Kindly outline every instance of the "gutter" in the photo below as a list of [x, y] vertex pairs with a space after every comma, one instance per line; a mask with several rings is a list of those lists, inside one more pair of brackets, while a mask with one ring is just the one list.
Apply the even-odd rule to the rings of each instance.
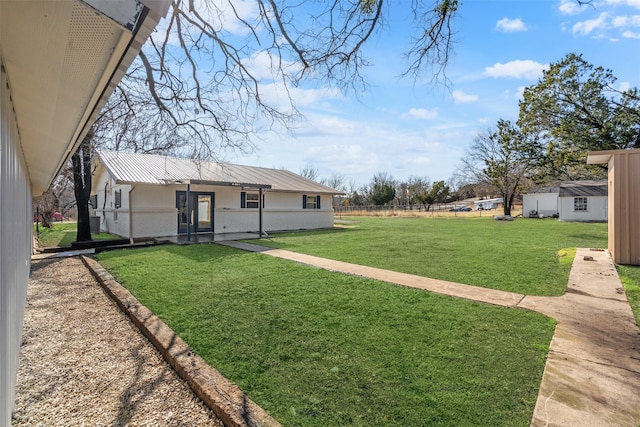
[[134, 244], [133, 231], [133, 202], [132, 204], [133, 198], [133, 194], [132, 194], [136, 187], [132, 185], [128, 193], [129, 213], [129, 236], [130, 244]]

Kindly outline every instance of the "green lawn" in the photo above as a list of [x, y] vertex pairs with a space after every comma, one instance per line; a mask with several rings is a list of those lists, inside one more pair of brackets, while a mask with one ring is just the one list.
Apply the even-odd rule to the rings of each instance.
[[[500, 308], [313, 268], [283, 260], [215, 245], [194, 245], [99, 253], [98, 260], [184, 339], [199, 354], [286, 426], [397, 425], [529, 425], [554, 325], [552, 319], [524, 310]], [[361, 218], [348, 218], [344, 229], [280, 234], [260, 244], [357, 263], [475, 285], [537, 295], [559, 295], [565, 290], [575, 247], [607, 247], [607, 225], [519, 219], [513, 222], [499, 222], [484, 218]], [[640, 267], [618, 267], [635, 315], [640, 321]]]
[[[74, 222], [57, 222], [52, 224], [52, 228], [39, 227], [39, 234], [37, 237], [42, 247], [62, 247], [71, 246], [71, 243], [75, 241], [76, 237], [77, 224]], [[112, 235], [108, 233], [100, 233], [96, 234], [92, 234], [92, 240], [104, 240], [119, 239], [120, 237]], [[34, 236], [36, 232], [36, 227], [34, 223]]]
[[[503, 308], [443, 296], [348, 275], [334, 273], [275, 258], [216, 245], [159, 246], [145, 249], [105, 252], [98, 255], [98, 260], [143, 303], [178, 333], [200, 356], [230, 379], [285, 426], [412, 426], [423, 425], [446, 426], [529, 426], [554, 325], [552, 319], [524, 310]], [[291, 236], [286, 239], [333, 240], [336, 247], [353, 246], [348, 240], [369, 234], [363, 226], [350, 231]], [[388, 252], [387, 257], [402, 255], [397, 252]], [[402, 230], [392, 222], [392, 230]]]
[[628, 300], [635, 315], [637, 324], [640, 325], [640, 266], [627, 266], [617, 265], [618, 272], [625, 289]]
[[262, 239], [258, 244], [359, 264], [366, 265], [456, 282], [532, 295], [561, 295], [566, 287], [574, 251], [569, 251], [566, 260], [561, 259], [567, 249], [579, 247], [607, 248], [607, 225], [603, 223], [579, 223], [520, 218], [512, 222], [495, 221], [490, 218], [408, 218], [348, 217], [345, 228], [337, 230], [275, 234], [272, 240]]

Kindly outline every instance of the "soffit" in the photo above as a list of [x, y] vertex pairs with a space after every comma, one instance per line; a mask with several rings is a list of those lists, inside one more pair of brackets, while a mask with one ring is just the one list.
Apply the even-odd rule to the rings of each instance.
[[612, 157], [617, 156], [640, 154], [640, 149], [620, 149], [618, 150], [594, 151], [588, 153], [587, 164], [607, 164]]
[[[87, 0], [91, 5], [79, 0], [0, 0], [0, 51], [7, 74], [25, 160], [29, 171], [34, 196], [44, 191], [72, 153], [95, 116], [115, 86], [166, 9], [169, 0], [151, 2], [153, 8], [147, 15], [143, 14], [144, 8], [138, 0], [115, 0], [110, 2]], [[141, 17], [143, 22], [136, 24]]]

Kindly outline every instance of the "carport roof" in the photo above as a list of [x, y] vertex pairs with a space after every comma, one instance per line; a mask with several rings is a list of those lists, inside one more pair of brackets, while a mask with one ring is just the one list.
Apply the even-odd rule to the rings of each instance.
[[292, 192], [303, 192], [317, 194], [345, 194], [340, 191], [313, 181], [286, 170], [203, 161], [157, 155], [99, 150], [97, 154], [100, 161], [112, 178], [119, 184], [195, 184], [233, 186], [252, 188], [268, 188], [273, 191]]

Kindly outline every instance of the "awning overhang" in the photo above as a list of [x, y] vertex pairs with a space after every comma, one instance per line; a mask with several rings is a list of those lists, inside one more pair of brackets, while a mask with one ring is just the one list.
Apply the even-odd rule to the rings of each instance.
[[168, 184], [181, 184], [200, 185], [223, 186], [227, 186], [236, 187], [244, 189], [270, 189], [273, 187], [269, 184], [246, 183], [240, 182], [218, 181], [207, 180], [191, 179], [175, 179], [173, 180], [163, 180]]

